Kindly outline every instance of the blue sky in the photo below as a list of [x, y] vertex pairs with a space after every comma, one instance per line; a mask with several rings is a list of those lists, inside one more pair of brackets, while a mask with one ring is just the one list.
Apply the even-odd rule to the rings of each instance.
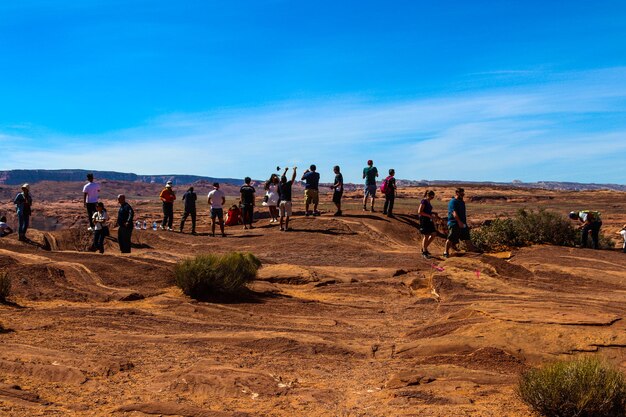
[[381, 171], [394, 167], [399, 178], [478, 180], [548, 180], [626, 183], [626, 2], [450, 1], [327, 1], [305, 2], [271, 0], [224, 2], [207, 1], [23, 0], [0, 3], [0, 145], [4, 151], [0, 169], [35, 168], [75, 168], [156, 174], [169, 173], [264, 178], [278, 166], [317, 164], [324, 180], [332, 179], [332, 165], [340, 164], [347, 180], [358, 181], [366, 160], [372, 158]]

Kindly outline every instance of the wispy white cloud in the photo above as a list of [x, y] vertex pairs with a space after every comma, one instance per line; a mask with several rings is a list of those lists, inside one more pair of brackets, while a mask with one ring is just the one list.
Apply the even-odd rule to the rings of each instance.
[[[422, 99], [394, 101], [374, 101], [352, 98], [277, 103], [255, 108], [224, 109], [201, 113], [163, 115], [134, 128], [88, 136], [47, 135], [45, 142], [27, 128], [3, 134], [0, 127], [0, 142], [13, 144], [3, 163], [8, 168], [78, 168], [126, 171], [142, 173], [179, 173], [240, 177], [247, 175], [262, 179], [278, 165], [307, 165], [314, 162], [322, 169], [323, 179], [330, 180], [332, 165], [341, 164], [347, 179], [360, 182], [360, 172], [365, 160], [373, 158], [382, 170], [394, 166], [400, 178], [414, 178], [480, 180], [571, 180], [587, 182], [622, 182], [626, 175], [626, 123], [623, 116], [626, 97], [626, 68], [615, 68], [603, 70], [555, 75], [546, 83], [529, 86]], [[623, 162], [617, 169], [601, 169], [618, 160]]]

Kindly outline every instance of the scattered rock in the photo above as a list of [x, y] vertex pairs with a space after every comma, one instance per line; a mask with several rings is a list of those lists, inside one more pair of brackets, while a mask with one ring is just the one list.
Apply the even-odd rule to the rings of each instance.
[[136, 301], [140, 300], [145, 299], [145, 296], [142, 294], [136, 292], [132, 292], [132, 293], [126, 295], [119, 298], [119, 301], [129, 302], [130, 301]]
[[403, 387], [419, 385], [427, 384], [435, 381], [435, 378], [425, 376], [422, 374], [411, 371], [404, 371], [393, 375], [387, 382], [385, 386], [386, 388], [391, 389], [403, 388]]
[[405, 275], [409, 272], [403, 269], [399, 269], [394, 272], [393, 277], [402, 276], [400, 275]]

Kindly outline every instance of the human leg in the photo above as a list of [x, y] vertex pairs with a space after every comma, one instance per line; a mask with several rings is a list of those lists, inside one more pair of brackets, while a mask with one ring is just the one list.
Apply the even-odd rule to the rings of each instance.
[[581, 230], [581, 247], [586, 249], [587, 245], [589, 231], [591, 230], [591, 225], [585, 225]]
[[190, 214], [191, 213], [186, 210], [185, 210], [181, 219], [179, 230], [182, 234], [183, 231], [185, 222], [187, 218]]
[[599, 233], [602, 223], [603, 222], [593, 222], [591, 226], [591, 235], [593, 247], [595, 249], [599, 249]]
[[196, 232], [196, 212], [195, 210], [190, 212], [192, 223], [192, 234], [195, 234]]
[[90, 227], [91, 228], [93, 229], [94, 227], [93, 219], [93, 215], [96, 210], [96, 203], [86, 203], [85, 207], [86, 207], [87, 214]]

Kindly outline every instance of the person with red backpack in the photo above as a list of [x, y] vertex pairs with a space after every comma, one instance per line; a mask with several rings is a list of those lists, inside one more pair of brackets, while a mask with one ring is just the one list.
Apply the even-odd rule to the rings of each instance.
[[395, 170], [390, 168], [389, 172], [389, 176], [384, 179], [380, 187], [381, 191], [385, 196], [385, 200], [383, 210], [383, 214], [389, 217], [394, 217], [393, 212], [393, 208], [396, 195], [396, 189]]

